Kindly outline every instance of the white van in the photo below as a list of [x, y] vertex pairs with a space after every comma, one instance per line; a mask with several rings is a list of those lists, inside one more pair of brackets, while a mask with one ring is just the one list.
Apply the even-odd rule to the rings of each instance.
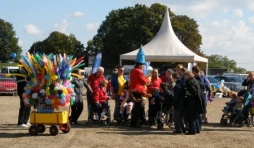
[[20, 67], [18, 66], [2, 66], [1, 74], [2, 73], [19, 73], [20, 69]]

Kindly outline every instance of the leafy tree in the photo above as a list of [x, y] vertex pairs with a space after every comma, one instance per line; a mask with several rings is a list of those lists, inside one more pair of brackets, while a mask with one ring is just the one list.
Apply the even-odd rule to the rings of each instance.
[[[161, 26], [163, 19], [166, 7], [157, 3], [150, 5], [150, 9], [144, 5], [137, 4], [133, 7], [129, 7], [117, 10], [113, 10], [106, 16], [106, 20], [103, 21], [101, 25], [93, 39], [89, 41], [87, 49], [91, 50], [91, 54], [95, 54], [98, 52], [102, 52], [103, 55], [102, 62], [106, 67], [112, 66], [118, 64], [120, 55], [134, 50], [139, 48], [141, 44], [147, 44], [156, 34]], [[186, 16], [175, 16], [169, 9], [169, 14], [171, 17], [173, 27], [176, 31], [176, 35], [179, 35], [180, 40], [184, 42], [184, 44], [196, 53], [201, 54], [200, 47], [202, 43], [202, 38], [198, 31], [198, 26], [194, 20], [189, 18]]]
[[15, 53], [17, 57], [17, 60], [20, 57], [22, 50], [20, 46], [18, 46], [18, 38], [15, 37], [16, 34], [11, 23], [7, 22], [3, 21], [5, 20], [0, 19], [0, 53], [0, 62], [5, 63], [5, 62], [9, 62], [13, 60], [12, 55], [12, 53]]
[[201, 50], [200, 47], [201, 44], [202, 46], [202, 36], [199, 34], [198, 25], [194, 19], [192, 19], [185, 15], [174, 16], [172, 23], [173, 21], [173, 26], [172, 26], [176, 35], [177, 35], [179, 40], [188, 48], [194, 52], [201, 56], [205, 56]]
[[214, 55], [212, 55], [208, 57], [209, 59], [209, 68], [223, 68], [227, 69], [228, 72], [230, 72], [243, 73], [247, 71], [245, 69], [240, 67], [236, 67], [236, 62], [235, 60], [231, 60], [226, 57], [228, 56], [223, 56], [216, 54]]
[[61, 54], [65, 53], [71, 55], [78, 58], [82, 56], [87, 55], [83, 44], [81, 44], [80, 40], [79, 42], [73, 34], [70, 34], [69, 36], [59, 32], [55, 31], [49, 35], [49, 37], [42, 41], [38, 41], [34, 43], [33, 44], [29, 50], [30, 53], [32, 53], [36, 52], [48, 54], [51, 53], [57, 54], [61, 53]]

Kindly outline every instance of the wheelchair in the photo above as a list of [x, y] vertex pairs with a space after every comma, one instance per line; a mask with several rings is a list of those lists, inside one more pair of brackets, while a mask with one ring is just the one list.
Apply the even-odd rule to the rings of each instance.
[[171, 105], [167, 104], [163, 104], [161, 101], [160, 105], [161, 105], [160, 111], [158, 111], [156, 116], [155, 119], [157, 125], [157, 129], [163, 129], [165, 123], [169, 128], [174, 129], [173, 113], [173, 110], [171, 109]]
[[97, 123], [103, 123], [105, 125], [110, 125], [111, 121], [111, 116], [110, 105], [108, 105], [108, 107], [106, 109], [105, 113], [105, 117], [103, 118], [101, 118], [102, 109], [101, 107], [99, 113], [98, 111], [99, 119], [100, 120], [96, 120], [95, 114], [94, 113], [94, 109], [92, 103], [89, 103], [88, 108], [88, 125], [97, 124], [95, 123], [99, 124]]

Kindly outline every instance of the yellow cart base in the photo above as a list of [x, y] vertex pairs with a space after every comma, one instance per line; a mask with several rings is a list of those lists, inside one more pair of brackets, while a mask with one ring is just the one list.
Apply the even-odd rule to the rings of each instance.
[[30, 117], [30, 123], [33, 124], [64, 124], [68, 123], [68, 112], [66, 111], [61, 112], [45, 113], [31, 112]]

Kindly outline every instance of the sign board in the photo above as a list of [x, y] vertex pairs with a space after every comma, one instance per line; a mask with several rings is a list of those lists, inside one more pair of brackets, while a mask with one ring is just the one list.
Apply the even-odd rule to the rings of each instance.
[[88, 56], [88, 67], [92, 67], [95, 59], [95, 56]]

